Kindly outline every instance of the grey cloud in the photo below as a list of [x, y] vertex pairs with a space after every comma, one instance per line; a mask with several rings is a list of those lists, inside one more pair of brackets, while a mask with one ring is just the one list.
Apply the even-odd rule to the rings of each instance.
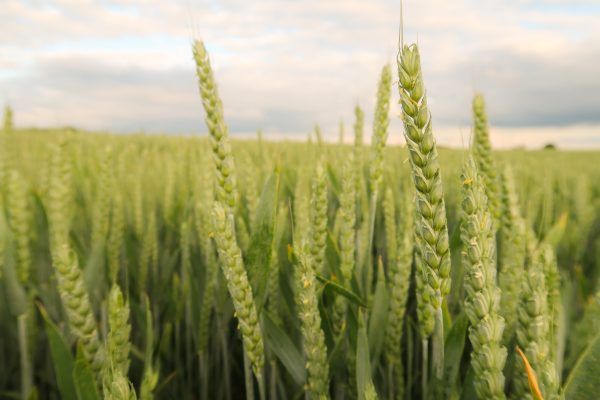
[[526, 54], [505, 49], [484, 51], [473, 54], [469, 60], [441, 73], [435, 74], [431, 73], [427, 82], [430, 94], [434, 100], [435, 116], [440, 123], [450, 124], [463, 123], [470, 118], [470, 97], [474, 91], [482, 91], [487, 99], [490, 118], [494, 124], [502, 126], [561, 126], [575, 124], [600, 124], [600, 82], [596, 65], [600, 65], [600, 45], [591, 43], [583, 50], [576, 47], [569, 52], [550, 57], [539, 56], [533, 53]]
[[0, 83], [4, 87], [11, 92], [18, 123], [33, 125], [56, 122], [75, 125], [92, 129], [141, 130], [179, 132], [183, 129], [187, 131], [202, 124], [200, 103], [197, 99], [192, 70], [173, 69], [162, 71], [153, 71], [135, 67], [126, 67], [116, 68], [92, 59], [72, 59], [68, 58], [42, 62], [27, 76]]
[[[120, 131], [179, 132], [205, 132], [202, 109], [191, 61], [188, 68], [173, 68], [166, 70], [151, 70], [138, 67], [114, 67], [94, 58], [68, 57], [41, 61], [29, 74], [18, 79], [0, 80], [0, 85], [15, 95], [11, 98], [16, 111], [17, 123], [29, 125], [60, 123], [91, 129], [108, 129]], [[279, 133], [309, 132], [320, 117], [326, 124], [330, 110], [327, 105], [341, 108], [348, 95], [337, 96], [340, 91], [329, 90], [322, 81], [306, 84], [306, 79], [287, 80], [281, 77], [277, 86], [261, 85], [261, 80], [268, 80], [269, 76], [257, 73], [247, 76], [239, 75], [236, 70], [224, 69], [216, 72], [222, 97], [225, 104], [225, 116], [232, 133], [250, 132], [260, 128]], [[348, 103], [348, 113], [352, 109]]]

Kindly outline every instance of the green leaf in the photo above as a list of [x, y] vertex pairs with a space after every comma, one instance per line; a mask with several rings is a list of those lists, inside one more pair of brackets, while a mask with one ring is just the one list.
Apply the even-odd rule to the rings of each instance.
[[78, 346], [75, 364], [72, 375], [73, 381], [74, 379], [78, 400], [100, 400], [100, 397], [93, 374], [87, 361], [85, 360], [81, 346]]
[[366, 303], [356, 294], [338, 283], [335, 282], [326, 278], [321, 275], [317, 274], [317, 280], [325, 285], [324, 286], [323, 290], [327, 290], [330, 289], [334, 291], [340, 295], [344, 297], [353, 303], [358, 305], [362, 307], [367, 307]]
[[444, 394], [444, 398], [448, 399], [450, 396], [455, 386], [459, 372], [466, 339], [468, 324], [468, 317], [463, 313], [456, 317], [450, 328], [445, 341], [444, 374], [444, 378], [442, 386]]
[[461, 393], [460, 400], [478, 400], [475, 389], [474, 382], [475, 378], [474, 371], [471, 365], [469, 365], [463, 384]]
[[321, 299], [318, 302], [318, 309], [321, 320], [321, 328], [325, 337], [325, 343], [328, 350], [328, 354], [330, 354], [330, 351], [335, 347], [336, 337], [333, 326], [333, 322], [331, 318], [331, 314], [328, 310], [326, 306], [326, 301], [321, 296], [325, 295], [325, 292], [321, 292], [320, 295], [318, 292], [317, 297]]
[[9, 262], [4, 265], [4, 275], [2, 280], [4, 283], [6, 296], [8, 304], [8, 308], [12, 316], [17, 317], [27, 313], [28, 301], [26, 293], [24, 288], [19, 281], [16, 275], [16, 272], [14, 268], [14, 263]]
[[568, 220], [568, 214], [564, 211], [559, 217], [552, 227], [550, 227], [543, 240], [550, 245], [555, 248], [561, 240], [565, 232]]
[[346, 345], [347, 341], [346, 340], [347, 326], [344, 326], [336, 337], [334, 338], [333, 347], [329, 354], [328, 361], [330, 365], [335, 369], [339, 369], [346, 368], [347, 356], [345, 352], [347, 348]]
[[339, 267], [341, 263], [340, 260], [340, 251], [335, 236], [329, 228], [327, 232], [326, 257], [326, 264], [329, 268], [329, 272], [333, 275], [340, 277], [341, 276], [341, 272]]
[[451, 310], [455, 310], [462, 306], [464, 274], [465, 274], [464, 262], [461, 261], [462, 249], [462, 243], [460, 237], [460, 224], [456, 224], [450, 233], [449, 241], [451, 258], [451, 270], [450, 275], [452, 284], [451, 286], [450, 293], [447, 297], [449, 303], [448, 305]]
[[375, 367], [383, 346], [388, 315], [389, 305], [389, 297], [385, 280], [381, 258], [378, 259], [378, 274], [375, 292], [372, 305], [369, 316], [368, 336], [369, 338], [370, 351], [372, 358], [372, 363]]
[[278, 326], [272, 319], [264, 309], [261, 314], [263, 333], [268, 346], [278, 358], [297, 384], [301, 386], [306, 382], [306, 372], [304, 359], [301, 353], [288, 336], [285, 331]]
[[45, 328], [50, 348], [54, 369], [55, 378], [60, 392], [61, 398], [65, 400], [77, 400], [77, 394], [73, 377], [74, 360], [69, 347], [67, 343], [57, 327], [50, 319], [45, 309], [42, 305], [37, 305], [45, 323]]
[[369, 349], [369, 343], [365, 327], [363, 321], [363, 317], [361, 313], [359, 313], [359, 327], [356, 348], [356, 378], [358, 398], [363, 400], [366, 387], [371, 381], [371, 369]]
[[600, 386], [598, 383], [598, 378], [600, 375], [600, 334], [598, 334], [580, 357], [570, 374], [564, 388], [565, 400], [579, 400], [596, 399], [600, 398]]
[[144, 300], [146, 320], [146, 335], [145, 340], [146, 340], [144, 356], [144, 364], [146, 368], [151, 367], [153, 360], [154, 338], [153, 327], [153, 323], [150, 305], [150, 302], [147, 295], [144, 295]]
[[104, 252], [105, 248], [105, 244], [95, 244], [85, 266], [83, 271], [84, 281], [91, 300], [93, 304], [98, 304], [103, 297], [103, 293], [106, 293], [106, 286], [105, 265], [106, 261]]
[[348, 338], [349, 343], [351, 348], [354, 350], [356, 349], [357, 338], [358, 332], [359, 323], [358, 318], [359, 309], [355, 307], [348, 307], [347, 312], [346, 327], [346, 331]]
[[442, 315], [443, 319], [444, 337], [444, 341], [446, 341], [449, 333], [453, 324], [452, 317], [452, 316], [448, 307], [447, 301], [444, 299], [442, 303]]
[[[0, 220], [0, 239], [5, 242], [0, 245], [5, 246], [6, 250], [4, 255], [4, 259], [0, 268], [4, 268], [2, 280], [4, 284], [8, 304], [8, 308], [12, 316], [17, 317], [27, 313], [29, 302], [24, 287], [19, 281], [15, 267], [14, 246], [12, 238], [9, 231], [3, 223], [5, 222]], [[0, 217], [3, 221], [3, 216]]]
[[285, 311], [281, 310], [281, 312], [286, 312], [292, 315], [296, 315], [296, 300], [294, 297], [294, 287], [295, 289], [294, 273], [292, 267], [286, 263], [279, 264], [281, 268], [280, 275], [280, 282], [279, 280], [280, 288], [279, 292], [280, 298], [280, 304]]
[[341, 192], [341, 185], [339, 180], [334, 170], [334, 169], [330, 163], [327, 163], [326, 170], [327, 168], [327, 172], [331, 186], [332, 190], [336, 197], [338, 197]]
[[274, 234], [277, 211], [279, 184], [279, 172], [277, 169], [269, 178], [264, 185], [256, 212], [255, 223], [252, 229], [252, 234], [251, 241], [248, 252], [247, 265], [247, 270], [252, 286], [258, 309], [261, 309], [266, 297], [266, 284], [268, 277]]

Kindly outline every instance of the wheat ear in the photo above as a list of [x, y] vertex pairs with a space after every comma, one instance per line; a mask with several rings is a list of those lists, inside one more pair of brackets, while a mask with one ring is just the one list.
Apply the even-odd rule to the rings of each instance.
[[507, 354], [506, 349], [501, 345], [504, 328], [504, 319], [499, 315], [500, 303], [500, 291], [496, 284], [496, 273], [495, 256], [496, 252], [494, 223], [488, 207], [485, 190], [473, 159], [469, 157], [464, 166], [461, 178], [463, 185], [461, 235], [463, 246], [463, 259], [465, 267], [464, 287], [466, 291], [465, 310], [470, 322], [469, 338], [473, 348], [471, 363], [475, 376], [474, 385], [479, 398], [505, 400], [503, 370]]

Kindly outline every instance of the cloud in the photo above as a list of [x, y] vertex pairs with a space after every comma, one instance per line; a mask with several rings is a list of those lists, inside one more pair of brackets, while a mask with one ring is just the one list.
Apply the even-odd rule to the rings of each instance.
[[[304, 137], [318, 122], [329, 137], [336, 138], [340, 119], [351, 127], [353, 106], [358, 103], [371, 115], [379, 70], [385, 62], [395, 63], [399, 19], [398, 1], [318, 0], [288, 1], [274, 0], [170, 1], [53, 0], [44, 2], [5, 0], [0, 20], [0, 100], [11, 101], [16, 111], [16, 123], [26, 125], [70, 124], [91, 129], [180, 133], [205, 131], [190, 49], [192, 37], [202, 37], [207, 44], [225, 107], [226, 118], [234, 134], [247, 134], [263, 127], [268, 135]], [[470, 127], [470, 100], [475, 90], [486, 94], [491, 123], [498, 128], [499, 144], [538, 146], [548, 140], [598, 146], [596, 126], [600, 126], [600, 85], [595, 66], [600, 65], [600, 8], [593, 1], [523, 0], [513, 2], [462, 0], [405, 0], [405, 42], [418, 40], [421, 50], [426, 87], [440, 143], [460, 146]], [[401, 138], [401, 123], [392, 117], [391, 131]], [[400, 113], [397, 104], [391, 113]]]
[[[590, 43], [585, 49], [577, 48], [569, 48], [555, 56], [543, 56], [511, 50], [503, 50], [480, 52], [477, 57], [436, 74], [429, 74], [433, 78], [428, 81], [429, 94], [436, 100], [434, 108], [439, 122], [443, 124], [464, 123], [470, 117], [469, 110], [470, 97], [474, 91], [481, 91], [486, 95], [490, 120], [497, 125], [510, 127], [555, 126], [565, 126], [577, 124], [600, 124], [600, 97], [596, 96], [600, 89], [600, 83], [595, 66], [600, 60], [600, 43]], [[455, 102], [445, 101], [440, 97], [451, 94]]]

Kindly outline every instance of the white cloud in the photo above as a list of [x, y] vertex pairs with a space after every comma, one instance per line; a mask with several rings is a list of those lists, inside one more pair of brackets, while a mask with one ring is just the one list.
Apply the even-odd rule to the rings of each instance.
[[[335, 138], [340, 118], [350, 127], [353, 107], [358, 101], [370, 115], [379, 71], [384, 62], [395, 62], [398, 28], [398, 1], [318, 0], [191, 1], [125, 0], [73, 0], [31, 1], [5, 0], [0, 18], [0, 98], [14, 103], [17, 123], [25, 125], [70, 124], [95, 129], [136, 130], [179, 132], [203, 131], [201, 106], [197, 94], [190, 48], [191, 39], [197, 35], [207, 42], [225, 106], [225, 113], [233, 133], [251, 132], [261, 126], [273, 135], [299, 135], [304, 136], [317, 122]], [[580, 125], [600, 126], [599, 80], [595, 66], [600, 65], [600, 8], [592, 1], [539, 0], [535, 1], [405, 0], [405, 41], [419, 40], [426, 84], [440, 144], [462, 145], [456, 126], [469, 126], [470, 98], [475, 90], [483, 91], [488, 99], [491, 122], [499, 126], [497, 144], [536, 146], [551, 140], [559, 143], [598, 146], [595, 127], [588, 136], [578, 129]], [[400, 132], [400, 123], [395, 119], [391, 127]]]

